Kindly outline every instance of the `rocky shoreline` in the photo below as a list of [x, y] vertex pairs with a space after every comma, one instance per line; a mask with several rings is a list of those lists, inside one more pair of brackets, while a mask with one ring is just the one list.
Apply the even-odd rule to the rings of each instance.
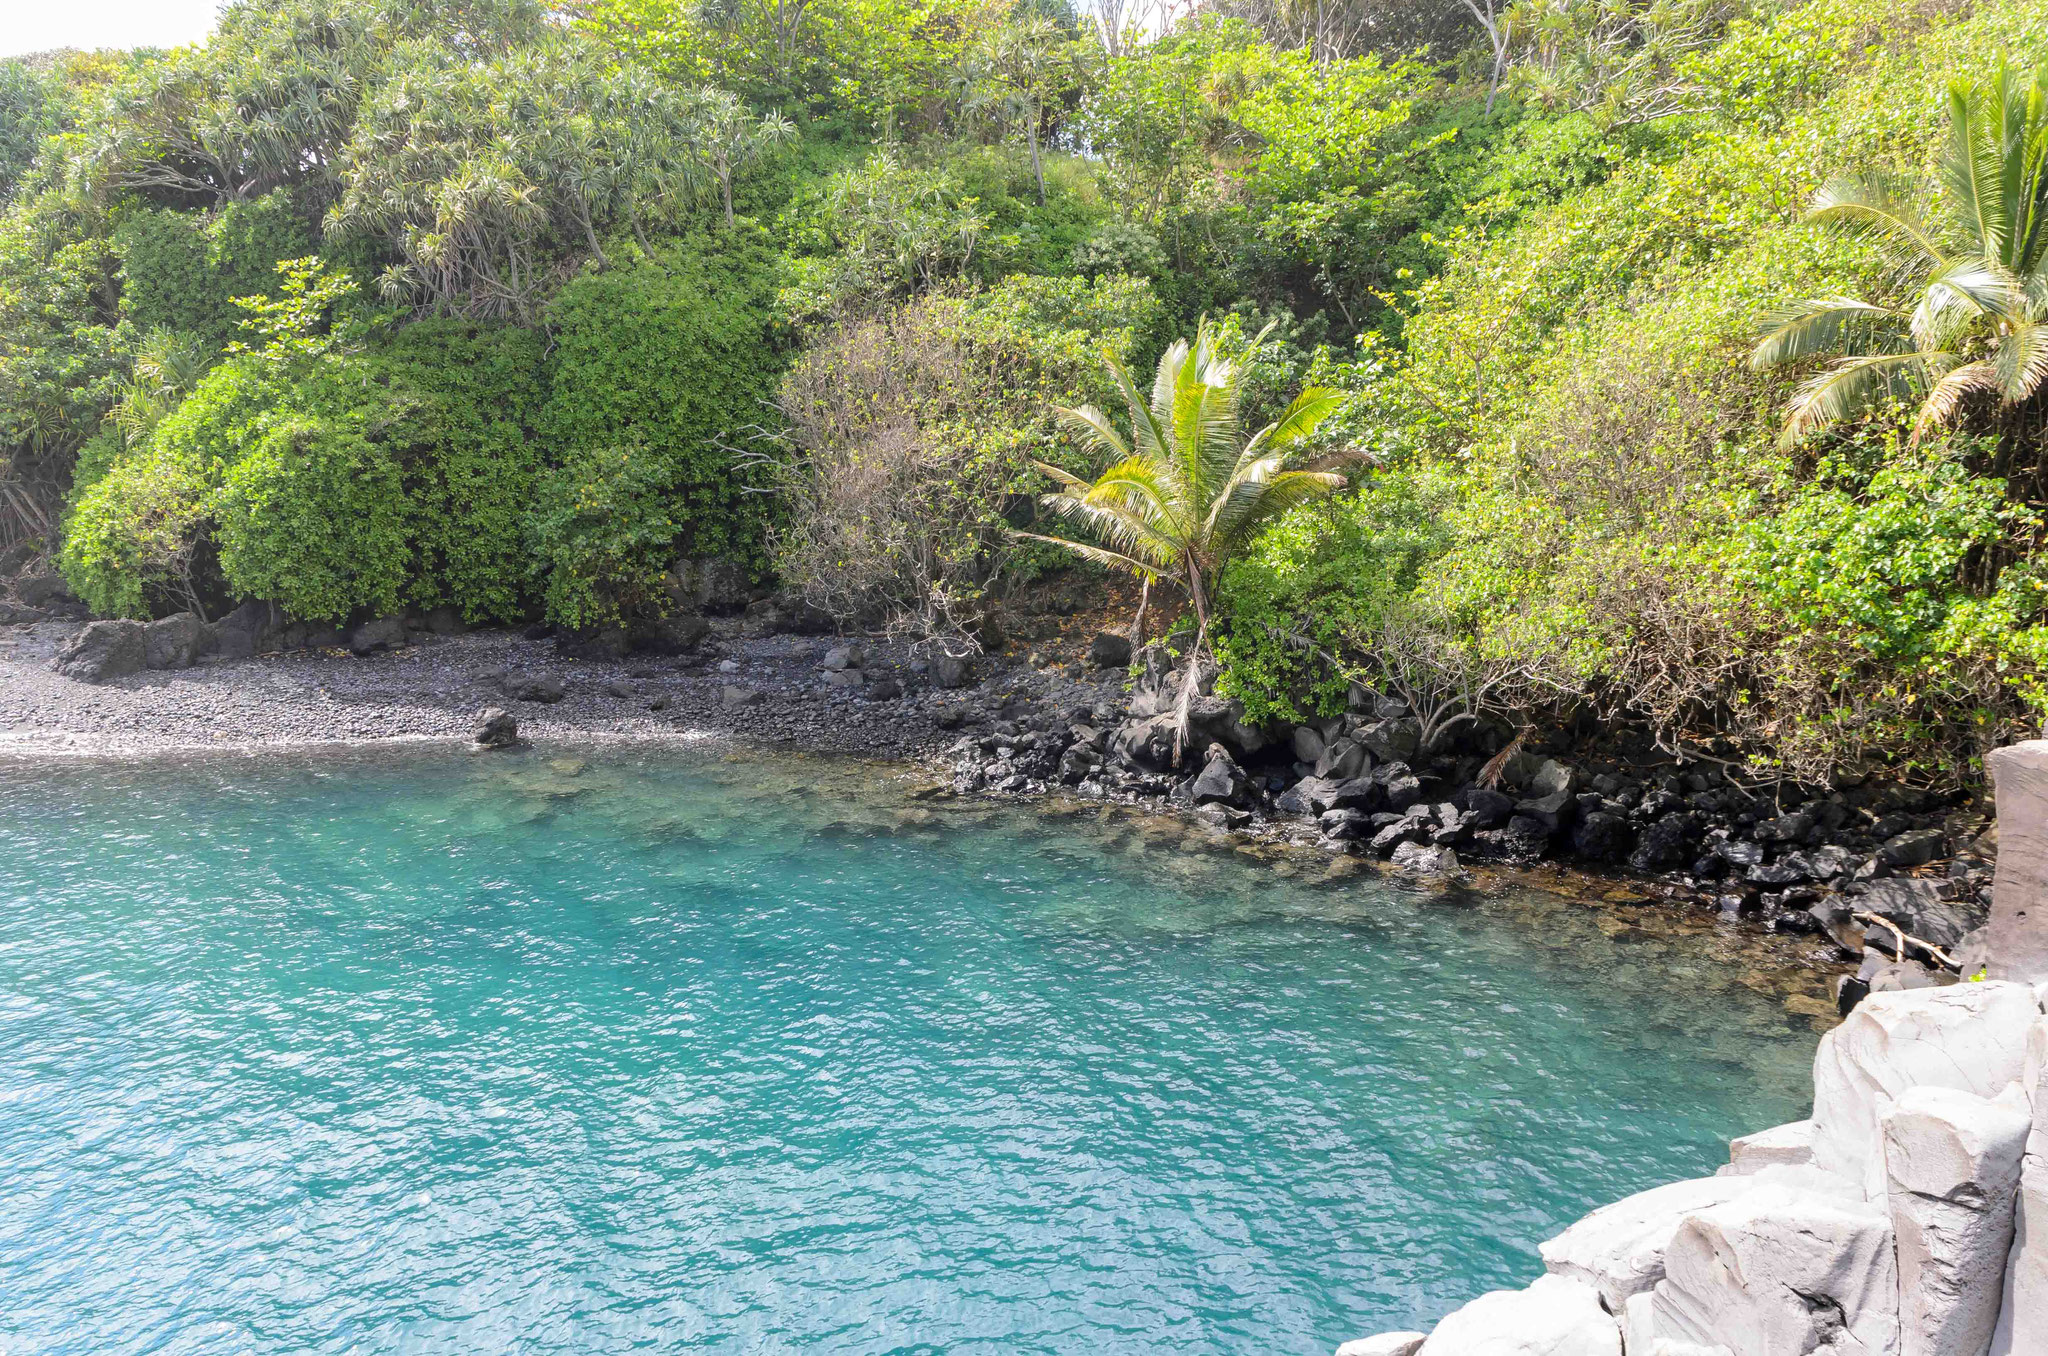
[[[1863, 968], [1842, 993], [1844, 1010], [1865, 992], [1928, 983], [1979, 964], [1996, 830], [1983, 806], [1870, 780], [1813, 795], [1797, 787], [1746, 787], [1716, 767], [1469, 720], [1433, 728], [1401, 701], [1354, 687], [1347, 712], [1289, 728], [1255, 724], [1200, 671], [1190, 694], [1168, 651], [1104, 634], [1031, 653], [961, 658], [895, 640], [833, 637], [821, 620], [755, 604], [722, 617], [686, 615], [645, 636], [561, 634], [548, 627], [470, 632], [448, 613], [374, 619], [348, 631], [289, 622], [257, 603], [209, 624], [187, 614], [148, 623], [88, 620], [54, 575], [17, 578], [0, 623], [0, 749], [121, 752], [467, 736], [494, 706], [534, 738], [729, 735], [766, 746], [913, 761], [939, 770], [960, 794], [1072, 797], [1179, 811], [1222, 831], [1380, 860], [1413, 875], [1457, 875], [1479, 861], [1521, 867], [1547, 862], [1628, 881], [1652, 895], [1772, 932], [1808, 937]], [[1186, 749], [1174, 757], [1182, 696], [1188, 696]]]

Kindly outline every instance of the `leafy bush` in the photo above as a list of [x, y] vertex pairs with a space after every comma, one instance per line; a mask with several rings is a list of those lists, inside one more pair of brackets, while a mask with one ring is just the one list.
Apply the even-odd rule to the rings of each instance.
[[189, 334], [218, 346], [234, 335], [242, 317], [232, 298], [267, 293], [275, 281], [278, 262], [313, 254], [311, 235], [286, 192], [277, 191], [255, 200], [231, 202], [212, 212], [136, 209], [127, 214], [113, 234], [121, 265], [121, 312], [143, 330], [161, 328]]
[[388, 613], [399, 609], [412, 564], [402, 472], [392, 447], [379, 440], [368, 411], [359, 406], [338, 415], [277, 411], [226, 472], [209, 505], [216, 521], [222, 574], [238, 596], [276, 601], [295, 617], [339, 621], [356, 612]]
[[1342, 711], [1352, 675], [1367, 667], [1390, 614], [1414, 593], [1424, 566], [1449, 546], [1449, 536], [1440, 516], [1452, 490], [1439, 476], [1409, 471], [1373, 475], [1356, 492], [1296, 510], [1261, 536], [1251, 551], [1227, 569], [1219, 589], [1218, 610], [1227, 620], [1215, 645], [1224, 669], [1219, 689], [1243, 698], [1250, 719], [1299, 719]]
[[[687, 240], [639, 261], [571, 281], [548, 308], [553, 344], [550, 397], [537, 416], [540, 436], [566, 460], [603, 449], [635, 448], [659, 470], [647, 472], [669, 487], [664, 517], [673, 523], [670, 558], [722, 556], [749, 563], [760, 560], [767, 505], [762, 496], [749, 493], [739, 454], [770, 414], [769, 401], [785, 362], [772, 319], [776, 260], [759, 232], [744, 229], [717, 237]], [[570, 506], [544, 499], [539, 515], [559, 515]], [[579, 482], [558, 479], [548, 482], [559, 493]]]
[[526, 540], [549, 619], [574, 628], [599, 628], [658, 613], [664, 605], [663, 580], [675, 560], [679, 526], [673, 515], [677, 496], [675, 460], [628, 444], [617, 447], [576, 449], [564, 464], [543, 478], [525, 526]]

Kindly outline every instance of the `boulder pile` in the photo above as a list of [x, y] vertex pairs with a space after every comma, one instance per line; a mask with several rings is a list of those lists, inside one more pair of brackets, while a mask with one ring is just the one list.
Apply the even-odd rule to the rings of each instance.
[[[1913, 788], [1850, 779], [1828, 792], [1742, 786], [1710, 764], [1679, 765], [1663, 757], [1607, 761], [1524, 749], [1511, 730], [1479, 722], [1427, 722], [1399, 699], [1353, 687], [1347, 712], [1288, 727], [1250, 722], [1241, 703], [1216, 695], [1214, 667], [1197, 670], [1191, 689], [1164, 648], [1153, 644], [1136, 653], [1129, 698], [1066, 711], [1015, 712], [956, 742], [949, 757], [958, 791], [1030, 795], [1058, 787], [1086, 797], [1179, 804], [1224, 828], [1268, 827], [1314, 838], [1330, 850], [1372, 855], [1415, 870], [1456, 871], [1461, 857], [1526, 862], [1549, 856], [1677, 878], [1726, 915], [1751, 917], [1780, 932], [1825, 935], [1855, 956], [1865, 952], [1865, 914], [1882, 915], [1912, 937], [1952, 951], [1986, 922], [1990, 873], [1980, 823]], [[1906, 980], [1872, 971], [1863, 981], [1869, 988]], [[1882, 929], [1877, 938], [1896, 955], [1898, 944]], [[1102, 658], [1124, 657], [1119, 646], [1103, 645]]]

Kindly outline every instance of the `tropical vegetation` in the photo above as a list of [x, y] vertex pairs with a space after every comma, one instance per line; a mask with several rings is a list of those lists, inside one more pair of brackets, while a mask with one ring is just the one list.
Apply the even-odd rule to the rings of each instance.
[[206, 43], [172, 51], [59, 52], [0, 62], [0, 552], [29, 542], [97, 612], [141, 616], [269, 601], [308, 621], [445, 607], [479, 620], [631, 632], [683, 604], [692, 562], [723, 560], [790, 605], [959, 647], [998, 644], [1038, 586], [1065, 573], [1127, 570], [1158, 584], [1141, 625], [1179, 650], [1210, 649], [1250, 721], [1333, 713], [1363, 684], [1499, 737], [1528, 722], [1593, 724], [1755, 777], [1967, 779], [1984, 747], [2039, 725], [2048, 700], [2043, 383], [2048, 370], [2048, 32], [2023, 0], [1192, 0], [808, 0], [708, 5], [664, 0], [234, 0]]

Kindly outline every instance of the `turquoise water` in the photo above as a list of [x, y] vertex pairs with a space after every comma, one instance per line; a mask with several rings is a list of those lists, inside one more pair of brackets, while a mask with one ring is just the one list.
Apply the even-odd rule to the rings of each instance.
[[1595, 911], [1550, 900], [1404, 893], [1369, 876], [1330, 881], [1312, 854], [1292, 880], [1148, 823], [905, 800], [884, 775], [858, 765], [737, 760], [703, 748], [640, 748], [629, 752], [482, 756], [426, 750], [128, 765], [0, 766], [0, 1353], [345, 1352], [1316, 1353], [1351, 1335], [1429, 1321], [1480, 1291], [1535, 1275], [1534, 1244], [1593, 1204], [1721, 1162], [1726, 1136], [1801, 1115], [1814, 1036], [1700, 943], [1606, 934]]

